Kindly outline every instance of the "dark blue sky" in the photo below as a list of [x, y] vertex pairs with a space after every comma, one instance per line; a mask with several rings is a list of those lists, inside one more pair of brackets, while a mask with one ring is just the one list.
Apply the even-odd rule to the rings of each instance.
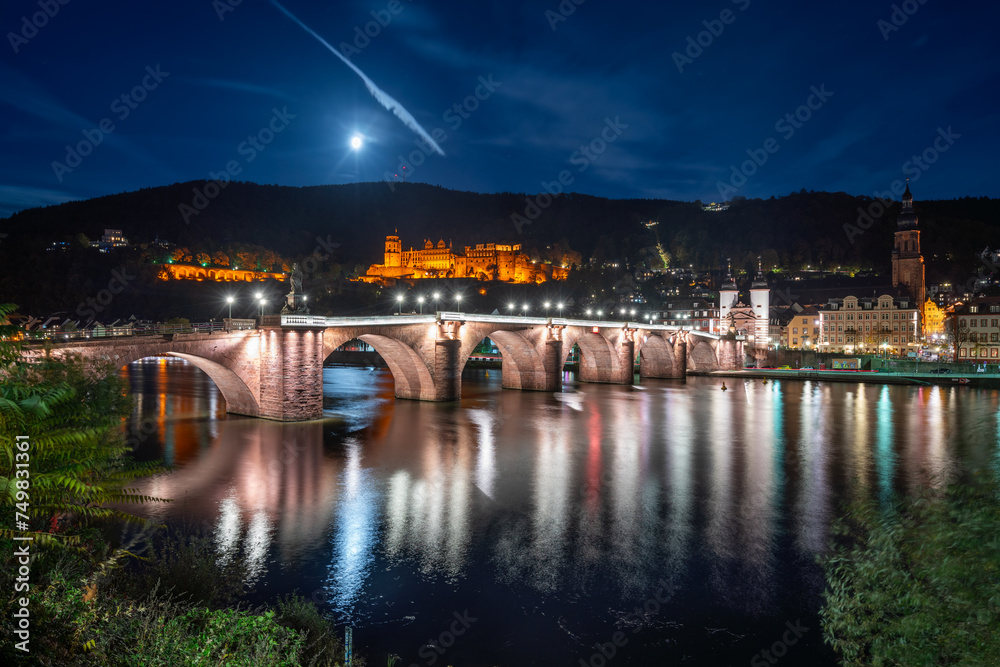
[[[202, 178], [235, 164], [241, 180], [294, 186], [369, 181], [399, 172], [400, 156], [414, 156], [408, 179], [467, 191], [539, 191], [562, 174], [568, 190], [604, 196], [721, 201], [720, 181], [747, 197], [779, 196], [802, 188], [872, 195], [909, 173], [916, 199], [999, 194], [997, 169], [1000, 62], [996, 36], [1000, 7], [994, 2], [908, 1], [895, 15], [892, 2], [782, 3], [755, 0], [661, 3], [582, 1], [481, 3], [392, 0], [325, 2], [286, 0], [285, 6], [332, 45], [351, 44], [350, 60], [438, 139], [444, 156], [421, 149], [417, 134], [373, 98], [358, 75], [266, 0], [184, 0], [141, 3], [76, 0], [5, 0], [0, 65], [0, 216], [22, 208]], [[348, 143], [356, 132], [366, 139], [361, 151], [352, 151]], [[86, 157], [67, 157], [67, 147], [81, 144]], [[934, 164], [909, 162], [925, 152]], [[245, 141], [265, 129], [256, 147]]]

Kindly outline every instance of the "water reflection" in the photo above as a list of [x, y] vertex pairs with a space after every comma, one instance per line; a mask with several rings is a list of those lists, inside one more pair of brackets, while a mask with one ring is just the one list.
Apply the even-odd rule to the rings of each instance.
[[[358, 629], [395, 622], [390, 635], [419, 645], [443, 629], [432, 610], [475, 607], [498, 635], [529, 621], [539, 627], [520, 650], [539, 656], [561, 656], [581, 642], [606, 641], [608, 619], [651, 594], [659, 580], [682, 581], [684, 590], [660, 618], [643, 621], [666, 632], [680, 623], [672, 642], [709, 640], [696, 633], [720, 615], [733, 619], [769, 618], [807, 595], [789, 588], [799, 584], [818, 594], [813, 556], [826, 547], [831, 522], [845, 500], [872, 497], [887, 503], [893, 494], [951, 480], [957, 466], [1000, 462], [998, 392], [954, 388], [819, 384], [814, 382], [736, 383], [725, 393], [711, 380], [689, 379], [687, 383], [645, 382], [642, 388], [570, 384], [563, 395], [499, 390], [499, 378], [467, 383], [467, 397], [455, 405], [391, 400], [391, 379], [385, 373], [345, 368], [326, 371], [328, 420], [296, 425], [220, 416], [223, 405], [211, 384], [183, 362], [134, 364], [127, 372], [140, 391], [131, 428], [155, 424], [139, 447], [141, 456], [167, 456], [177, 468], [144, 483], [148, 494], [177, 499], [156, 511], [165, 519], [197, 519], [212, 526], [220, 559], [242, 556], [250, 562], [250, 577], [271, 594], [325, 590], [329, 605]], [[536, 610], [551, 607], [552, 628]]]

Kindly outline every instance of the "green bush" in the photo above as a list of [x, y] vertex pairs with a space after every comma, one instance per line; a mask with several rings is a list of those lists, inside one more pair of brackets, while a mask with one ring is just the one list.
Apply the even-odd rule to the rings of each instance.
[[821, 560], [829, 583], [821, 616], [825, 641], [834, 647], [845, 665], [995, 665], [1000, 654], [1000, 524], [1000, 488], [993, 473], [982, 472], [939, 493], [927, 492], [915, 500], [899, 504], [892, 512], [884, 513], [872, 502], [854, 506], [835, 532], [842, 543]]

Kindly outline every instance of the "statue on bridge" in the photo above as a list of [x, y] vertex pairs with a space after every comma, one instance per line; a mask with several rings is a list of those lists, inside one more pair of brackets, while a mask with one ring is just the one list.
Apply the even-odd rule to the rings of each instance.
[[302, 284], [303, 274], [297, 263], [293, 263], [292, 271], [289, 278], [290, 290], [285, 299], [286, 302], [282, 308], [282, 314], [309, 314], [310, 310], [306, 304], [306, 297], [302, 292]]

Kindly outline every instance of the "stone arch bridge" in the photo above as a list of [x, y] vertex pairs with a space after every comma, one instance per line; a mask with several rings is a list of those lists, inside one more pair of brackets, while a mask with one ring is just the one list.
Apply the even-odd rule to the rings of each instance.
[[[501, 351], [503, 388], [559, 392], [562, 385], [563, 369], [574, 345], [580, 350], [580, 381], [633, 384], [637, 357], [640, 377], [684, 378], [689, 371], [733, 370], [742, 366], [742, 341], [724, 339], [715, 334], [640, 323], [519, 317], [442, 312], [436, 314], [357, 318], [333, 318], [297, 315], [265, 316], [256, 329], [224, 332], [118, 337], [52, 345], [49, 355], [78, 354], [92, 360], [124, 365], [147, 356], [168, 355], [185, 359], [208, 374], [223, 393], [228, 412], [285, 421], [300, 421], [322, 417], [322, 368], [325, 358], [344, 344], [357, 338], [372, 346], [385, 361], [393, 375], [397, 398], [437, 401], [457, 400], [461, 394], [461, 373], [476, 346], [488, 336]], [[27, 357], [42, 355], [41, 350], [26, 350]]]

